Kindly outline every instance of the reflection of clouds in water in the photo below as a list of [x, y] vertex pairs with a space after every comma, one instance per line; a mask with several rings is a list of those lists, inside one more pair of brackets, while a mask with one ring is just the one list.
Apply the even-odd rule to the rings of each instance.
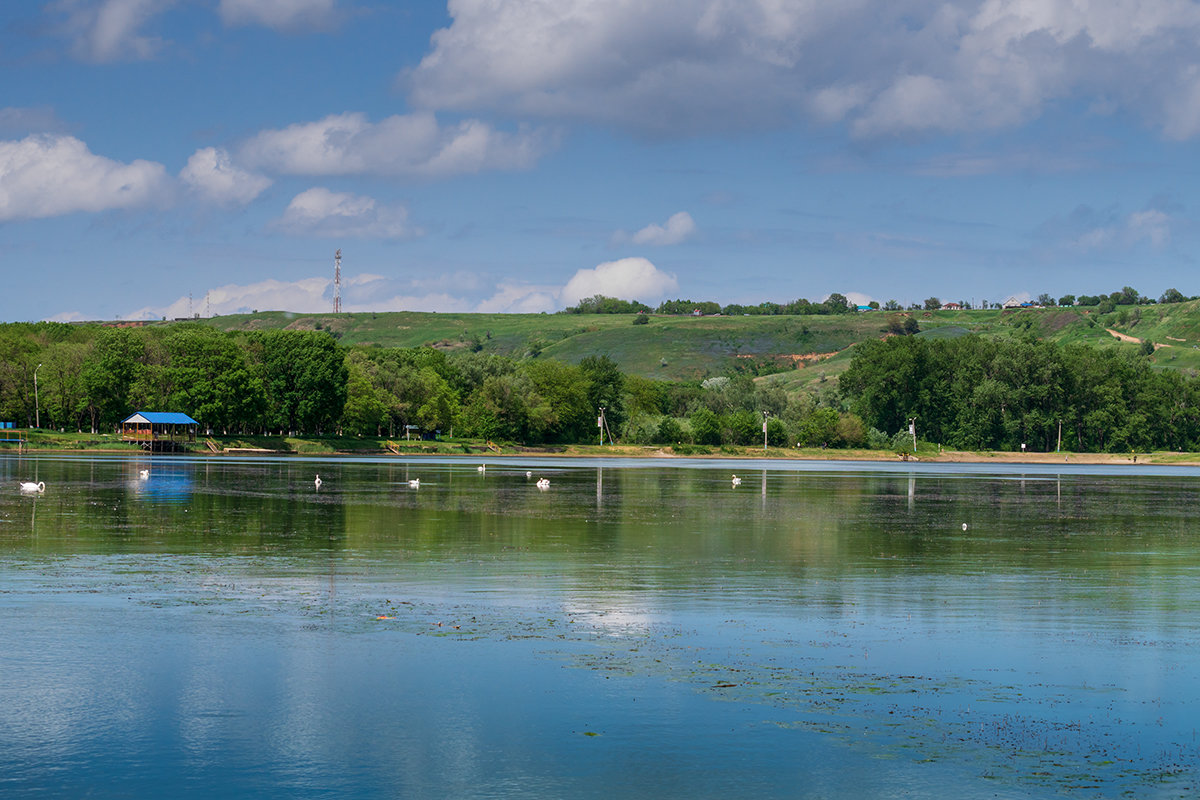
[[649, 609], [640, 606], [631, 595], [628, 603], [621, 603], [608, 594], [602, 602], [588, 602], [568, 601], [563, 606], [564, 613], [578, 624], [586, 625], [598, 632], [614, 636], [632, 634], [647, 634], [658, 619]]

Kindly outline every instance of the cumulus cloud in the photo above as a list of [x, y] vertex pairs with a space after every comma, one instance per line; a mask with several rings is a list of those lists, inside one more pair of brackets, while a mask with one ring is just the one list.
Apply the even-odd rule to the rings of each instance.
[[[343, 277], [342, 310], [356, 312], [415, 310], [443, 312], [533, 313], [555, 311], [597, 293], [629, 299], [654, 300], [678, 289], [676, 277], [660, 271], [645, 258], [628, 258], [576, 271], [565, 285], [524, 283], [505, 279], [492, 283], [475, 274], [455, 273], [436, 276], [418, 275], [396, 279], [369, 272]], [[216, 315], [246, 313], [255, 310], [284, 310], [310, 314], [332, 310], [333, 285], [330, 277], [309, 277], [290, 281], [268, 280], [246, 285], [229, 284], [209, 290], [203, 299], [182, 296], [167, 305], [142, 307], [125, 315], [126, 319], [169, 319], [207, 310]]]
[[431, 109], [479, 110], [595, 121], [669, 135], [777, 124], [805, 116], [818, 122], [846, 124], [859, 138], [990, 129], [1027, 123], [1061, 100], [1080, 101], [1097, 112], [1130, 111], [1178, 139], [1200, 134], [1200, 69], [1195, 65], [1194, 42], [1200, 34], [1200, 5], [1188, 0], [1147, 0], [1103, 3], [1074, 0], [896, 0], [890, 3], [753, 0], [667, 0], [655, 3], [596, 3], [591, 0], [449, 0], [450, 26], [435, 33], [430, 52], [404, 76], [414, 105]]
[[0, 141], [0, 220], [52, 217], [79, 211], [93, 212], [145, 205], [166, 192], [170, 183], [161, 164], [140, 160], [125, 164], [92, 154], [84, 142], [70, 136], [36, 135], [15, 141]]
[[247, 25], [259, 25], [282, 30], [293, 30], [303, 28], [319, 28], [328, 26], [334, 20], [335, 0], [220, 0], [217, 11], [225, 24], [230, 26]]
[[260, 132], [241, 147], [241, 158], [249, 164], [287, 174], [310, 175], [351, 175], [368, 174], [438, 176], [473, 173], [490, 169], [521, 169], [530, 167], [552, 145], [553, 137], [545, 131], [522, 128], [513, 133], [499, 131], [478, 120], [467, 120], [451, 125], [440, 125], [432, 113], [419, 113], [392, 116], [373, 124], [362, 112], [332, 115], [314, 122], [298, 123], [283, 129]]
[[626, 299], [656, 299], [678, 289], [678, 282], [675, 276], [661, 271], [647, 259], [640, 257], [630, 257], [600, 264], [594, 268], [578, 270], [560, 291], [559, 296], [563, 305], [574, 305], [582, 299], [598, 294]]
[[[664, 225], [651, 224], [634, 233], [630, 239], [635, 244], [658, 246], [674, 245], [682, 242], [691, 236], [697, 229], [693, 219], [687, 212], [681, 211], [671, 216]], [[620, 233], [617, 238], [624, 238]]]
[[421, 231], [408, 223], [408, 211], [403, 206], [381, 206], [371, 197], [334, 192], [322, 187], [314, 187], [294, 197], [281, 217], [274, 225], [278, 229], [292, 234], [325, 237], [404, 238], [420, 235]]
[[147, 59], [155, 55], [165, 43], [159, 38], [144, 34], [140, 31], [150, 20], [167, 10], [173, 4], [173, 0], [60, 0], [47, 6], [48, 11], [62, 15], [61, 32], [71, 40], [73, 54], [84, 61], [105, 62]]
[[180, 173], [180, 178], [195, 192], [209, 201], [223, 205], [246, 205], [259, 196], [272, 182], [269, 178], [240, 169], [232, 163], [226, 151], [208, 146], [195, 152]]

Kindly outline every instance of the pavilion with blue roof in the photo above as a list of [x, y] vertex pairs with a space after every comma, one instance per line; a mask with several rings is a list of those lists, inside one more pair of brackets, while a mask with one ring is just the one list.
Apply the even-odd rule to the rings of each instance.
[[138, 411], [121, 421], [121, 437], [123, 441], [135, 442], [145, 449], [150, 450], [176, 449], [185, 442], [195, 442], [199, 423], [186, 414], [175, 412], [142, 412]]

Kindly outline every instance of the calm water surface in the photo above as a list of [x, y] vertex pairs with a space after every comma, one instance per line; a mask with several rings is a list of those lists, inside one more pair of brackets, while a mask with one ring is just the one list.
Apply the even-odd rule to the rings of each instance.
[[[1193, 521], [1200, 494], [1200, 472], [1192, 469], [798, 463], [506, 460], [456, 460], [0, 457], [0, 797], [399, 797], [410, 798], [705, 797], [856, 798], [1193, 797], [1200, 781], [1200, 546]], [[43, 496], [21, 495], [20, 480], [46, 481]]]

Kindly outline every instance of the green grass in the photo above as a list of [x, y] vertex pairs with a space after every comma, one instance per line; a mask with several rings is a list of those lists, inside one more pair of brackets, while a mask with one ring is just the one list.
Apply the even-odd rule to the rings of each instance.
[[[447, 352], [471, 349], [518, 358], [541, 357], [576, 363], [586, 356], [599, 354], [611, 356], [625, 372], [658, 379], [693, 380], [742, 372], [790, 390], [833, 390], [838, 375], [849, 365], [855, 343], [882, 336], [891, 311], [833, 316], [650, 316], [647, 325], [633, 325], [633, 315], [492, 314], [405, 312], [342, 314], [304, 314], [269, 312], [212, 318], [205, 323], [223, 330], [330, 330], [343, 344], [392, 347], [432, 346]], [[1200, 300], [1171, 305], [1119, 307], [1111, 314], [1099, 315], [1097, 309], [1069, 308], [914, 312], [923, 336], [933, 338], [959, 337], [971, 333], [989, 337], [1034, 335], [1061, 343], [1138, 351], [1138, 344], [1121, 342], [1106, 331], [1109, 327], [1131, 336], [1171, 346], [1162, 348], [1150, 359], [1159, 368], [1200, 369]]]

